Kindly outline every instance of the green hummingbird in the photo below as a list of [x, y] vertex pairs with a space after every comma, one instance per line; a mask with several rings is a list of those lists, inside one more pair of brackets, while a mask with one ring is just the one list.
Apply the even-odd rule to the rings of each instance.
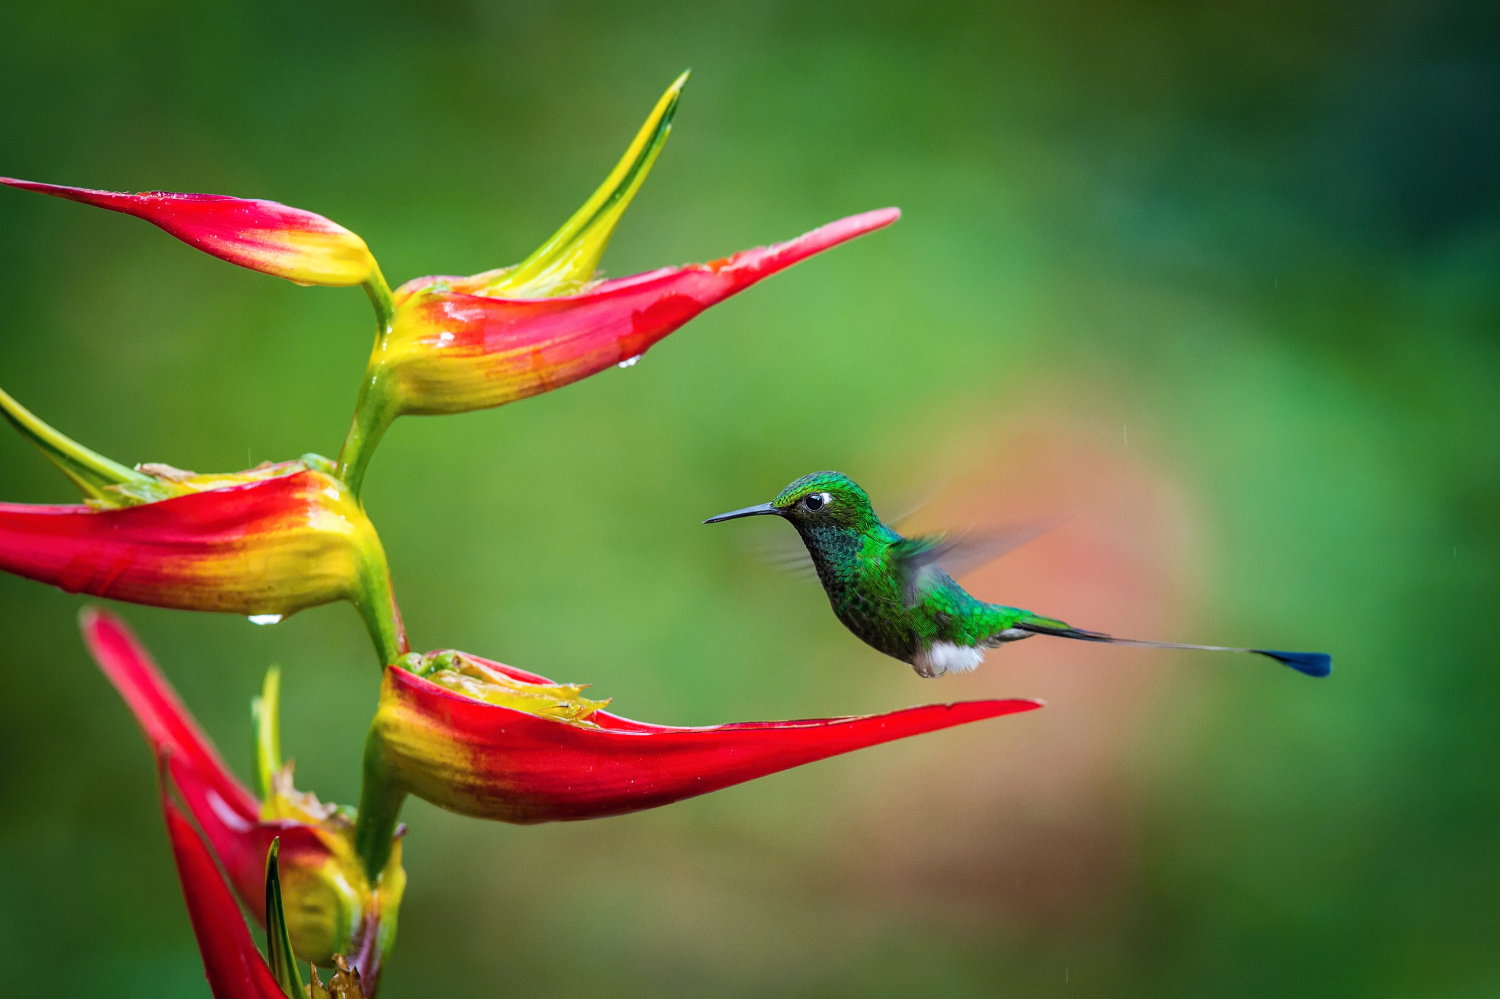
[[1038, 635], [1131, 646], [1251, 653], [1266, 656], [1308, 675], [1321, 677], [1331, 673], [1331, 655], [1134, 640], [1083, 630], [1027, 610], [980, 601], [960, 586], [953, 577], [1022, 544], [1041, 532], [1035, 529], [996, 535], [982, 540], [938, 534], [905, 537], [879, 520], [864, 490], [842, 473], [827, 471], [808, 474], [787, 485], [773, 501], [709, 517], [705, 524], [753, 516], [774, 515], [788, 520], [798, 532], [837, 617], [858, 638], [882, 653], [912, 665], [920, 676], [930, 678], [975, 670], [988, 651], [1006, 643]]

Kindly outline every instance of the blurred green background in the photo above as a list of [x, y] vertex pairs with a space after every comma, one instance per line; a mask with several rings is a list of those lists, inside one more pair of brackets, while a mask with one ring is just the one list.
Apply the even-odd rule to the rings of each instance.
[[[604, 258], [610, 275], [716, 257], [888, 203], [905, 209], [899, 225], [818, 257], [709, 311], [633, 366], [491, 413], [398, 422], [374, 460], [367, 490], [416, 647], [459, 647], [567, 681], [589, 681], [626, 716], [674, 724], [841, 714], [973, 696], [1044, 695], [1046, 711], [875, 749], [649, 813], [576, 825], [506, 828], [408, 805], [408, 889], [385, 996], [745, 995], [1464, 996], [1500, 991], [1500, 725], [1496, 662], [1500, 491], [1500, 9], [1483, 2], [635, 5], [58, 3], [11, 5], [0, 44], [0, 173], [107, 189], [205, 191], [270, 198], [323, 213], [364, 236], [390, 278], [476, 271], [521, 259], [594, 189], [673, 76], [694, 69], [670, 142]], [[0, 190], [0, 384], [64, 432], [113, 457], [217, 472], [339, 446], [370, 342], [370, 309], [358, 290], [306, 289], [222, 264], [126, 217]], [[0, 994], [207, 996], [160, 823], [149, 756], [127, 712], [83, 652], [73, 621], [82, 599], [0, 577]], [[696, 526], [704, 515], [766, 499], [790, 478], [819, 467], [846, 470], [887, 500], [940, 481], [934, 519], [999, 519], [1024, 510], [1071, 508], [1076, 519], [973, 583], [980, 594], [1125, 634], [1330, 650], [1337, 672], [1318, 683], [1266, 664], [1032, 642], [996, 655], [975, 677], [925, 682], [844, 634], [813, 585], [762, 569], [750, 550], [779, 524]], [[284, 742], [303, 787], [350, 802], [378, 681], [357, 615], [340, 605], [258, 629], [239, 619], [122, 607], [233, 765], [248, 775], [248, 701], [268, 663], [284, 666]], [[0, 434], [0, 496], [9, 501], [70, 502], [69, 484], [19, 439]]]

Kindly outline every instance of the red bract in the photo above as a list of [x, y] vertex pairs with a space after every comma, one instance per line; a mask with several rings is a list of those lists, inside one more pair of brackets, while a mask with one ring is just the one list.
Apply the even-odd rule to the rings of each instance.
[[273, 468], [246, 482], [118, 509], [0, 503], [0, 569], [76, 592], [162, 607], [284, 617], [305, 608], [347, 599], [359, 609], [385, 663], [405, 652], [405, 639], [390, 590], [385, 555], [371, 523], [342, 482], [322, 472], [291, 464], [279, 475]]
[[483, 700], [482, 688], [468, 687], [472, 697], [398, 667], [387, 668], [366, 751], [365, 796], [361, 803], [360, 849], [368, 864], [380, 860], [381, 827], [391, 823], [408, 792], [459, 814], [517, 823], [594, 818], [659, 806], [861, 748], [979, 720], [1041, 708], [1039, 701], [1016, 699], [929, 705], [877, 715], [781, 722], [748, 722], [695, 728], [652, 725], [613, 715], [575, 697], [578, 688], [556, 685], [535, 674], [464, 654], [438, 653], [426, 660], [461, 658], [475, 675], [499, 674], [494, 696], [530, 702], [550, 688], [560, 690], [559, 703], [586, 705], [568, 721]]
[[341, 286], [363, 284], [379, 270], [362, 238], [318, 214], [271, 201], [207, 194], [159, 192], [127, 194], [0, 177], [0, 183], [111, 210], [144, 219], [186, 243], [228, 262], [303, 284]]
[[139, 641], [118, 618], [95, 608], [85, 608], [79, 617], [85, 642], [100, 668], [121, 695], [141, 727], [155, 757], [165, 758], [182, 798], [208, 838], [241, 898], [257, 917], [263, 921], [263, 864], [273, 838], [283, 836], [282, 859], [287, 860], [303, 846], [314, 848], [317, 844], [299, 835], [295, 822], [260, 822], [260, 801], [233, 775]]
[[547, 298], [517, 299], [465, 293], [461, 278], [424, 278], [405, 284], [395, 294], [397, 317], [379, 361], [388, 370], [400, 412], [426, 415], [461, 412], [496, 406], [564, 386], [613, 365], [630, 361], [712, 305], [810, 256], [896, 221], [900, 210], [889, 208], [841, 219], [781, 244], [748, 250], [708, 263], [673, 267], [606, 281], [581, 293]]
[[[81, 613], [82, 632], [91, 654], [135, 715], [155, 756], [208, 841], [243, 903], [263, 925], [265, 921], [265, 859], [273, 840], [281, 839], [281, 871], [289, 904], [287, 922], [296, 951], [305, 959], [326, 964], [338, 953], [347, 953], [372, 987], [378, 980], [383, 957], [393, 942], [394, 919], [405, 881], [397, 849], [372, 888], [352, 845], [353, 823], [287, 787], [259, 801], [229, 770], [139, 641], [118, 618], [92, 607]], [[305, 820], [283, 817], [305, 803], [324, 815], [308, 815]]]
[[214, 999], [288, 999], [257, 948], [208, 848], [185, 816], [170, 800], [164, 787], [162, 798], [163, 811], [187, 907]]
[[339, 459], [339, 472], [357, 493], [373, 448], [398, 416], [453, 414], [494, 407], [559, 388], [615, 365], [631, 365], [653, 345], [711, 306], [811, 256], [892, 223], [900, 217], [900, 209], [888, 208], [840, 219], [784, 243], [744, 251], [709, 263], [666, 268], [598, 283], [581, 292], [543, 297], [508, 297], [493, 290], [493, 275], [426, 277], [407, 282], [395, 291], [392, 323], [377, 340], [361, 388], [354, 421]]

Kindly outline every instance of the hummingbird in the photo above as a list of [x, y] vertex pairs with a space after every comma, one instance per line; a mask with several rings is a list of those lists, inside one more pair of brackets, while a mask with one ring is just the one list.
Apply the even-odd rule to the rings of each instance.
[[1248, 653], [1266, 656], [1309, 676], [1327, 676], [1332, 668], [1329, 654], [1185, 644], [1120, 638], [1079, 628], [1023, 609], [985, 602], [971, 595], [953, 579], [1042, 533], [1034, 527], [981, 538], [936, 534], [905, 537], [879, 520], [864, 489], [842, 473], [826, 471], [807, 474], [788, 484], [772, 501], [709, 517], [706, 524], [754, 516], [778, 516], [790, 522], [800, 536], [837, 618], [857, 637], [880, 652], [911, 665], [924, 678], [971, 672], [983, 661], [986, 652], [1007, 643], [1039, 635], [1126, 646]]

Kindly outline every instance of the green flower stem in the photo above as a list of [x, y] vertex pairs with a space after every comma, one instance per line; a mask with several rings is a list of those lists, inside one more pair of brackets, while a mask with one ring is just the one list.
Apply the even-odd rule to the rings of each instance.
[[365, 746], [361, 793], [355, 829], [355, 848], [363, 863], [370, 883], [376, 884], [391, 855], [393, 840], [401, 809], [407, 796], [407, 791], [394, 785], [390, 775], [382, 739], [372, 724]]
[[268, 670], [264, 679], [261, 694], [253, 698], [251, 704], [252, 726], [252, 754], [258, 794], [262, 801], [270, 797], [273, 789], [273, 778], [282, 765], [279, 726], [279, 702], [280, 668], [272, 665]]
[[358, 395], [354, 417], [338, 457], [336, 474], [346, 483], [357, 498], [361, 493], [363, 477], [374, 450], [397, 414], [395, 394], [380, 360], [395, 318], [395, 307], [391, 290], [377, 267], [364, 287], [376, 311], [377, 332], [369, 363]]
[[377, 552], [369, 560], [362, 573], [360, 593], [354, 602], [365, 623], [383, 667], [411, 651], [390, 580], [389, 571], [383, 552]]
[[[356, 497], [360, 496], [363, 480], [367, 467], [377, 445], [397, 415], [397, 401], [390, 381], [386, 376], [386, 369], [373, 358], [361, 386], [353, 419], [338, 457], [336, 473], [348, 486]], [[377, 343], [375, 352], [378, 357], [381, 345]]]
[[378, 339], [383, 338], [390, 330], [393, 322], [395, 309], [391, 290], [379, 267], [372, 261], [372, 275], [362, 284], [375, 309], [377, 320]]

